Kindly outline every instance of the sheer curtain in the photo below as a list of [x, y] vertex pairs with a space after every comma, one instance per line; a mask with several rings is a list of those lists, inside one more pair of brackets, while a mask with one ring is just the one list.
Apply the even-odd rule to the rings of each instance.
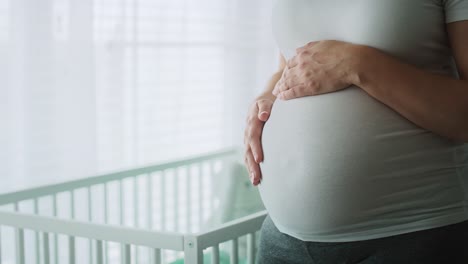
[[13, 0], [0, 0], [0, 181], [0, 192], [92, 175], [97, 173], [156, 162], [214, 150], [224, 147], [242, 145], [243, 129], [248, 106], [256, 94], [263, 89], [268, 79], [276, 68], [278, 51], [271, 35], [270, 20], [271, 0]]

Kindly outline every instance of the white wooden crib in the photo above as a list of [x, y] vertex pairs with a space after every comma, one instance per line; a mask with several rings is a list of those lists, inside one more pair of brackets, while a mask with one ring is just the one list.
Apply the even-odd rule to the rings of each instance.
[[240, 149], [232, 148], [193, 157], [76, 180], [0, 195], [0, 264], [23, 264], [27, 263], [48, 264], [83, 264], [120, 263], [124, 264], [167, 263], [254, 263], [260, 228], [266, 215], [255, 189], [249, 183], [240, 163]]

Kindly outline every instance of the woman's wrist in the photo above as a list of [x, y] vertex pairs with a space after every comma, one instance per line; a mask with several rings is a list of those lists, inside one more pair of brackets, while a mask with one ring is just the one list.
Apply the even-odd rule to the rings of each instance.
[[281, 78], [283, 71], [278, 71], [272, 75], [266, 86], [265, 90], [264, 90], [255, 98], [255, 102], [256, 101], [260, 99], [268, 99], [273, 102], [278, 98], [272, 93], [273, 91], [275, 86]]
[[348, 71], [347, 78], [349, 84], [361, 87], [362, 83], [363, 73], [367, 71], [368, 66], [371, 62], [370, 59], [376, 55], [374, 50], [368, 46], [360, 45], [354, 45], [352, 51], [353, 55], [349, 67], [350, 70]]
[[267, 91], [265, 92], [264, 92], [257, 96], [255, 99], [257, 102], [257, 100], [266, 99], [270, 100], [274, 102], [276, 100], [276, 96], [272, 94], [272, 91]]

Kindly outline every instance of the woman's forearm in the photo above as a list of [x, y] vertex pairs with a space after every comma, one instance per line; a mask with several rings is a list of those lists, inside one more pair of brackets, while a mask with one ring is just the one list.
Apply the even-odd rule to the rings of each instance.
[[360, 52], [365, 54], [360, 58], [353, 83], [360, 87], [370, 95], [393, 109], [409, 120], [423, 128], [430, 130], [440, 135], [456, 140], [468, 142], [468, 81], [455, 79], [450, 77], [431, 73], [401, 62], [390, 56], [370, 47], [361, 47]]

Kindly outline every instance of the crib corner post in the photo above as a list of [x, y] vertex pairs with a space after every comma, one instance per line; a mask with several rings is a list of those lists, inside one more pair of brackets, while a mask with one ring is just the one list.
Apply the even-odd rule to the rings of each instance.
[[188, 235], [184, 236], [184, 263], [187, 264], [203, 264], [203, 249], [200, 245], [198, 238], [198, 237], [191, 235]]

